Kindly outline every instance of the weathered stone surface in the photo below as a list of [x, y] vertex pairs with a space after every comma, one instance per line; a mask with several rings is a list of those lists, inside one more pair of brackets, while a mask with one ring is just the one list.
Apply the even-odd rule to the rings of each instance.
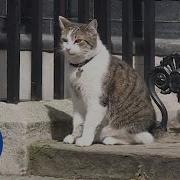
[[160, 144], [156, 143], [151, 145], [133, 145], [113, 146], [95, 145], [88, 147], [77, 147], [74, 145], [67, 145], [53, 141], [47, 142], [41, 142], [33, 144], [30, 148], [30, 156], [29, 173], [44, 176], [49, 176], [69, 178], [93, 178], [97, 179], [100, 177], [106, 179], [132, 179], [136, 177], [138, 172], [142, 176], [147, 176], [153, 180], [170, 180], [179, 179], [180, 175], [180, 143], [174, 144]]
[[[68, 126], [71, 126], [72, 105], [70, 100], [63, 100], [61, 101], [57, 101], [27, 102], [23, 102], [16, 105], [12, 104], [0, 103], [0, 129], [3, 135], [4, 141], [4, 147], [2, 155], [0, 158], [0, 174], [26, 174], [28, 159], [27, 146], [36, 141], [39, 140], [53, 139], [60, 140], [68, 133]], [[66, 131], [62, 128], [66, 127]]]
[[[176, 38], [178, 39], [168, 39], [156, 38], [155, 43], [155, 52], [156, 56], [163, 56], [168, 55], [172, 53], [180, 53], [180, 39]], [[122, 37], [118, 36], [112, 36], [111, 40], [112, 42], [112, 52], [115, 54], [122, 54]], [[144, 44], [140, 43], [142, 50], [140, 51], [143, 51], [143, 45]]]
[[61, 178], [47, 177], [33, 176], [0, 176], [0, 180], [66, 180], [68, 179]]
[[176, 39], [156, 39], [155, 43], [156, 41], [155, 47], [156, 45], [156, 54], [157, 56], [161, 56], [168, 55], [172, 53], [180, 53], [180, 39], [178, 38]]

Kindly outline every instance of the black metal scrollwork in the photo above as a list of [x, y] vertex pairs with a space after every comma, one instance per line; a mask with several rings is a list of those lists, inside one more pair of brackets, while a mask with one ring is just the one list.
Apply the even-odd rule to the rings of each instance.
[[161, 127], [162, 129], [167, 130], [168, 113], [167, 112], [166, 108], [158, 96], [155, 90], [154, 85], [160, 89], [162, 94], [166, 94], [175, 93], [177, 94], [178, 102], [180, 102], [180, 55], [176, 53], [177, 54], [172, 54], [163, 58], [163, 59], [160, 63], [160, 65], [155, 67], [149, 75], [148, 78], [148, 85], [150, 92], [152, 98], [156, 104], [159, 108], [161, 112], [162, 116]]

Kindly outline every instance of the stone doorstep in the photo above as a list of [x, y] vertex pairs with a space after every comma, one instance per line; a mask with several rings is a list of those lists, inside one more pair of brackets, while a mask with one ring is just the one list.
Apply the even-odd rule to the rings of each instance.
[[29, 163], [29, 173], [35, 175], [68, 178], [77, 179], [75, 178], [89, 179], [87, 178], [100, 179], [123, 179], [134, 180], [138, 177], [142, 177], [142, 179], [146, 177], [153, 180], [172, 180], [179, 179], [180, 175], [179, 166], [180, 168], [180, 143], [160, 144], [156, 143], [151, 145], [121, 145], [123, 146], [117, 145], [118, 146], [93, 145], [89, 147], [77, 147], [74, 145], [66, 145], [62, 143], [54, 141], [41, 141], [34, 144], [30, 146], [29, 151], [30, 160]]
[[0, 103], [0, 129], [3, 135], [4, 139], [4, 150], [2, 155], [0, 159], [0, 174], [13, 174], [22, 175], [26, 174], [28, 166], [28, 152], [27, 147], [31, 144], [37, 141], [42, 140], [50, 140], [52, 139], [60, 141], [62, 140], [64, 136], [70, 133], [72, 126], [71, 122], [72, 118], [72, 104], [70, 100], [55, 100], [53, 101], [29, 102], [22, 102], [16, 105], [12, 104]]

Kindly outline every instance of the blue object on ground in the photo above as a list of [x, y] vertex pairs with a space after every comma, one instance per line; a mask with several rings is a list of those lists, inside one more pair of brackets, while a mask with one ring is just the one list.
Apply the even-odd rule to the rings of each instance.
[[3, 149], [3, 137], [1, 131], [0, 133], [0, 156], [1, 156]]

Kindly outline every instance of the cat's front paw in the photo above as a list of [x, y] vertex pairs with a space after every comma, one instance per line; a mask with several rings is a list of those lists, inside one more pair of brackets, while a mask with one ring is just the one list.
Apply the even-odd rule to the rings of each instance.
[[82, 146], [80, 147], [84, 146], [88, 146], [92, 145], [92, 142], [94, 142], [90, 139], [82, 137], [81, 137], [77, 139], [76, 138], [76, 143], [74, 143], [78, 146]]
[[69, 135], [68, 135], [64, 138], [63, 142], [66, 144], [73, 144], [75, 141], [75, 137], [71, 134]]

